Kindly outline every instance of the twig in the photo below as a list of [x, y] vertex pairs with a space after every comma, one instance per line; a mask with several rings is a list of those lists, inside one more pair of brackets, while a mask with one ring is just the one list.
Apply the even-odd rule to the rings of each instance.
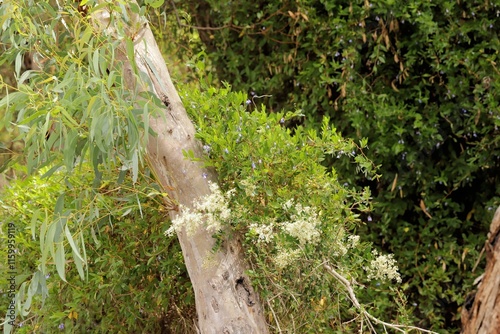
[[[391, 328], [400, 332], [406, 333], [405, 329], [409, 329], [416, 330], [426, 333], [438, 334], [439, 333], [428, 330], [413, 326], [405, 325], [398, 325], [385, 322], [376, 318], [363, 309], [355, 296], [354, 291], [350, 282], [344, 277], [338, 273], [330, 266], [325, 262], [322, 266], [342, 284], [347, 291], [350, 299], [355, 307], [367, 318], [367, 320], [371, 320], [376, 323], [384, 326], [384, 330], [386, 331], [386, 327]], [[372, 329], [375, 332], [369, 321], [368, 324]]]
[[269, 301], [270, 300], [266, 300], [267, 303], [272, 313], [275, 320], [276, 325], [279, 333], [282, 333], [282, 330], [279, 324], [278, 319]]
[[252, 95], [252, 102], [255, 107], [256, 107], [256, 104], [254, 100], [255, 99], [263, 98], [268, 97], [272, 97], [272, 95], [262, 95], [258, 96], [254, 95], [253, 97]]
[[485, 250], [485, 246], [484, 245], [473, 267], [471, 272], [474, 273], [478, 265], [481, 260]]

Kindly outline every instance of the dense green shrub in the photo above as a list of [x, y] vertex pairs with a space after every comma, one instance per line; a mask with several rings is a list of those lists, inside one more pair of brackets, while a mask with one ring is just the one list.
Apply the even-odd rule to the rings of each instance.
[[[321, 0], [225, 2], [210, 0], [182, 3], [182, 9], [191, 14], [191, 23], [199, 27], [199, 34], [219, 78], [248, 93], [253, 104], [265, 103], [269, 110], [298, 107], [306, 114], [302, 121], [289, 124], [318, 127], [322, 116], [327, 114], [345, 136], [353, 139], [368, 138], [370, 150], [365, 153], [380, 167], [381, 179], [369, 181], [353, 172], [351, 163], [341, 157], [329, 161], [348, 185], [370, 187], [375, 199], [375, 206], [363, 231], [372, 241], [395, 254], [405, 278], [408, 301], [415, 306], [414, 315], [421, 325], [455, 332], [459, 326], [459, 307], [477, 272], [471, 272], [478, 257], [494, 208], [500, 201], [500, 150], [498, 145], [500, 118], [499, 102], [500, 72], [498, 68], [499, 54], [500, 4], [487, 1], [370, 1], [366, 0], [340, 1]], [[380, 312], [389, 312], [391, 306], [378, 301]], [[181, 11], [179, 2], [172, 10]]]
[[[359, 146], [353, 141], [343, 139], [325, 116], [320, 131], [299, 126], [291, 130], [285, 126], [301, 115], [296, 112], [267, 113], [265, 109], [252, 110], [245, 92], [232, 92], [228, 86], [219, 89], [202, 84], [202, 91], [181, 86], [180, 95], [197, 127], [197, 137], [203, 141], [207, 165], [217, 171], [222, 192], [204, 201], [198, 201], [198, 211], [188, 211], [185, 219], [175, 219], [169, 231], [184, 226], [189, 234], [192, 224], [197, 221], [195, 214], [216, 215], [220, 220], [205, 224], [214, 231], [218, 241], [222, 246], [227, 238], [239, 240], [250, 268], [248, 273], [254, 286], [258, 291], [271, 332], [302, 333], [348, 333], [362, 331], [363, 327], [372, 326], [372, 332], [383, 329], [383, 325], [363, 314], [363, 310], [380, 313], [368, 300], [360, 309], [349, 295], [347, 287], [324, 267], [328, 263], [352, 283], [354, 295], [366, 289], [370, 291], [373, 297], [390, 303], [394, 313], [380, 315], [380, 319], [404, 326], [411, 323], [406, 313], [406, 302], [399, 284], [392, 288], [393, 282], [400, 283], [400, 276], [391, 255], [380, 254], [364, 241], [364, 236], [354, 234], [361, 221], [359, 212], [370, 212], [370, 192], [368, 187], [359, 191], [340, 182], [336, 171], [320, 164], [324, 159], [365, 147], [363, 143]], [[372, 163], [362, 156], [347, 154], [353, 165], [368, 175], [374, 176]]]
[[[193, 331], [192, 320], [195, 316], [194, 297], [181, 253], [180, 246], [175, 238], [164, 240], [165, 220], [159, 193], [152, 188], [149, 177], [141, 177], [141, 186], [134, 186], [128, 182], [117, 184], [104, 176], [103, 185], [95, 191], [88, 201], [82, 201], [78, 194], [82, 182], [92, 183], [91, 167], [85, 166], [68, 179], [61, 173], [53, 175], [50, 179], [33, 176], [24, 180], [12, 181], [0, 199], [0, 215], [2, 219], [0, 241], [1, 257], [6, 259], [7, 241], [7, 223], [12, 222], [16, 227], [15, 239], [17, 251], [15, 269], [20, 290], [25, 291], [37, 275], [47, 283], [39, 285], [28, 317], [17, 316], [17, 333], [57, 333], [143, 333], [177, 333]], [[40, 230], [42, 222], [52, 217], [58, 196], [65, 192], [66, 208], [76, 210], [69, 220], [85, 215], [95, 217], [93, 223], [82, 231], [88, 262], [84, 281], [80, 278], [72, 260], [67, 260], [66, 283], [60, 279], [52, 262], [47, 267], [46, 272], [42, 272], [40, 264]], [[5, 312], [10, 299], [4, 289], [0, 296], [0, 308]], [[0, 286], [7, 287], [6, 276], [2, 274]], [[69, 222], [70, 228], [76, 229], [76, 222]], [[71, 248], [67, 241], [63, 244], [67, 250]], [[2, 273], [7, 271], [2, 260]], [[26, 302], [20, 297], [19, 302]]]

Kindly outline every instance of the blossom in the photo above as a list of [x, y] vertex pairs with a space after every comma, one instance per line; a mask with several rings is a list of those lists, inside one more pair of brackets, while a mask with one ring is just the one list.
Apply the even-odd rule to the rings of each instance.
[[258, 236], [257, 243], [263, 242], [268, 243], [272, 241], [274, 237], [274, 226], [275, 224], [273, 219], [269, 224], [260, 224], [254, 223], [249, 226], [250, 230], [257, 234]]
[[251, 180], [247, 178], [239, 182], [244, 188], [246, 196], [253, 197], [255, 197], [257, 194], [257, 187], [255, 183]]
[[[296, 214], [291, 215], [291, 221], [289, 221], [282, 223], [283, 229], [291, 236], [298, 239], [301, 245], [308, 243], [315, 244], [319, 241], [320, 232], [316, 227], [321, 224], [318, 215], [314, 209], [308, 206], [303, 207], [299, 202], [295, 206]], [[289, 201], [282, 206], [286, 208], [294, 203]]]
[[211, 233], [215, 233], [222, 228], [222, 223], [229, 221], [231, 215], [231, 211], [228, 205], [229, 201], [235, 190], [231, 190], [224, 194], [223, 194], [217, 184], [209, 182], [210, 194], [193, 203], [193, 209], [181, 205], [181, 212], [177, 217], [173, 219], [170, 228], [165, 231], [165, 235], [170, 236], [184, 228], [188, 236], [193, 235], [197, 229], [203, 226]]
[[356, 248], [359, 243], [359, 241], [360, 237], [357, 235], [350, 235], [347, 239], [347, 247], [351, 249], [352, 249]]
[[396, 282], [400, 283], [402, 282], [395, 259], [393, 258], [394, 254], [384, 255], [378, 255], [377, 251], [373, 249], [372, 254], [377, 257], [373, 260], [372, 260], [369, 267], [363, 267], [368, 274], [368, 279], [370, 280], [375, 279], [382, 280], [396, 280]]
[[278, 253], [274, 259], [274, 262], [278, 268], [283, 268], [289, 265], [300, 257], [300, 249], [290, 250], [279, 249]]
[[290, 199], [282, 205], [283, 209], [286, 211], [287, 211], [293, 207], [294, 205], [294, 200], [292, 199]]
[[337, 257], [341, 257], [347, 254], [348, 250], [348, 249], [344, 243], [342, 241], [338, 240], [333, 246], [332, 250], [331, 251], [333, 256]]

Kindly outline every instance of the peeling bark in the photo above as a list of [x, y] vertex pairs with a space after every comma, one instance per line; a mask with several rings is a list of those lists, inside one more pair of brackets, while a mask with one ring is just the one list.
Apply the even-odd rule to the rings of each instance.
[[[125, 45], [116, 51], [116, 58], [124, 70], [124, 74], [131, 89], [151, 89], [166, 107], [163, 115], [150, 119], [150, 126], [158, 135], [149, 138], [147, 150], [147, 159], [163, 188], [178, 204], [191, 208], [195, 200], [210, 193], [208, 181], [217, 182], [214, 171], [204, 169], [200, 162], [194, 162], [184, 158], [183, 151], [193, 151], [195, 156], [202, 157], [202, 149], [200, 144], [195, 138], [195, 129], [186, 112], [170, 77], [167, 67], [148, 24], [130, 11], [127, 11], [132, 22], [129, 27], [138, 27], [129, 34], [134, 43], [135, 60], [133, 64], [127, 56]], [[193, 235], [187, 236], [184, 231], [178, 234], [188, 272], [194, 289], [199, 329], [200, 333], [268, 333], [267, 326], [258, 297], [252, 288], [249, 279], [245, 274], [245, 265], [239, 240], [229, 240], [223, 249], [213, 253], [215, 241], [205, 229], [201, 228]], [[113, 35], [117, 35], [109, 23], [110, 14], [104, 9], [91, 14], [101, 30]], [[144, 82], [137, 82], [138, 78], [132, 74], [134, 64], [142, 74], [146, 74], [153, 87]], [[174, 219], [180, 212], [171, 210], [169, 218]]]
[[468, 295], [462, 309], [461, 317], [462, 325], [462, 333], [467, 334], [500, 334], [500, 206], [496, 211], [492, 222], [485, 246], [486, 252], [486, 268], [477, 291]]

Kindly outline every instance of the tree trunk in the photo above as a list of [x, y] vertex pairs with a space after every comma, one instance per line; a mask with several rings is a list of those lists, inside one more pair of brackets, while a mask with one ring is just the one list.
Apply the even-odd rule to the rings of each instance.
[[[135, 60], [128, 59], [124, 42], [116, 53], [117, 63], [121, 64], [130, 89], [153, 89], [155, 94], [166, 106], [164, 114], [159, 117], [150, 119], [150, 126], [158, 135], [149, 138], [147, 156], [150, 166], [155, 172], [164, 190], [181, 205], [191, 208], [195, 200], [210, 193], [208, 181], [217, 182], [215, 172], [204, 169], [200, 162], [194, 162], [184, 158], [183, 151], [193, 151], [195, 156], [202, 157], [201, 145], [195, 139], [195, 128], [188, 117], [178, 94], [170, 78], [168, 70], [147, 22], [127, 9], [127, 13], [130, 19], [128, 35], [134, 43]], [[257, 296], [254, 292], [245, 273], [245, 266], [239, 241], [235, 240], [230, 241], [220, 250], [214, 252], [214, 239], [205, 229], [201, 228], [193, 235], [188, 236], [183, 232], [177, 233], [194, 290], [198, 320], [198, 328], [201, 333], [268, 333], [267, 325]], [[105, 10], [101, 10], [93, 14], [95, 24], [107, 33], [117, 36], [116, 31], [110, 21], [110, 13]], [[131, 60], [139, 71], [151, 81], [153, 88], [143, 79], [141, 83], [133, 73]], [[174, 219], [180, 212], [171, 210], [169, 218]]]
[[488, 239], [485, 245], [487, 262], [485, 272], [482, 277], [482, 280], [477, 291], [469, 294], [463, 307], [461, 316], [462, 326], [462, 333], [467, 334], [500, 334], [500, 206], [496, 211], [488, 235]]

